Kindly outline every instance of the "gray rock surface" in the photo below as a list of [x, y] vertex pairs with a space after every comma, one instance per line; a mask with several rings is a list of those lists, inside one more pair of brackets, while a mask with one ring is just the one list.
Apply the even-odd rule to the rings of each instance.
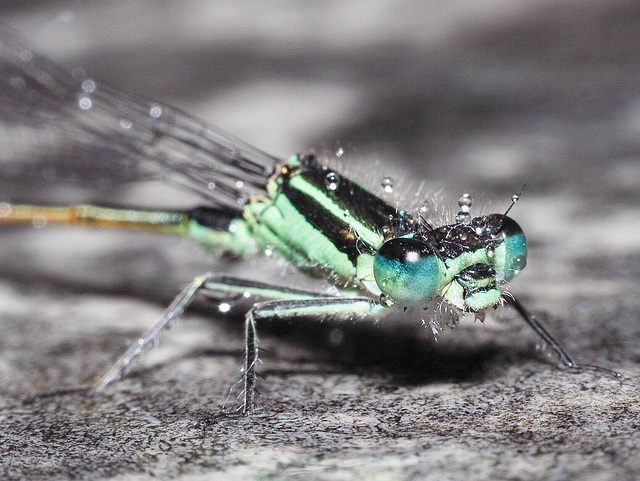
[[[482, 324], [469, 322], [433, 341], [416, 313], [376, 325], [299, 324], [263, 326], [259, 411], [251, 418], [234, 415], [243, 348], [242, 323], [200, 303], [122, 380], [98, 396], [82, 387], [108, 368], [190, 278], [209, 270], [300, 282], [280, 264], [269, 259], [236, 263], [209, 255], [186, 241], [140, 233], [1, 227], [0, 240], [0, 480], [83, 479], [140, 480], [155, 478], [206, 479], [404, 479], [441, 480], [532, 479], [631, 480], [640, 477], [639, 361], [640, 317], [640, 5], [627, 1], [339, 2], [275, 5], [131, 0], [127, 2], [24, 2], [0, 5], [3, 21], [22, 31], [28, 42], [69, 69], [81, 66], [97, 79], [134, 93], [174, 103], [268, 151], [282, 156], [297, 151], [345, 148], [346, 170], [366, 176], [372, 159], [382, 162], [375, 173], [410, 178], [409, 193], [424, 179], [427, 191], [444, 194], [444, 207], [454, 210], [458, 195], [470, 191], [478, 207], [502, 212], [526, 180], [526, 192], [512, 213], [530, 238], [530, 264], [511, 287], [577, 359], [620, 370], [623, 383], [594, 373], [571, 374], [555, 367], [555, 359], [535, 349], [536, 337], [508, 312]], [[187, 201], [135, 188], [133, 194], [114, 191], [99, 200], [141, 199], [164, 206]]]

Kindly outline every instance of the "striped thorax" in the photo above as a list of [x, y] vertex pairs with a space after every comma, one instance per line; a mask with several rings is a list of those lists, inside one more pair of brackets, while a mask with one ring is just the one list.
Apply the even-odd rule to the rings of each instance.
[[526, 240], [518, 224], [506, 215], [496, 214], [477, 217], [461, 216], [456, 223], [435, 227], [391, 205], [353, 181], [318, 163], [313, 155], [294, 155], [286, 164], [278, 166], [267, 184], [267, 198], [253, 199], [246, 207], [244, 217], [263, 250], [275, 252], [305, 271], [327, 278], [338, 285], [354, 288], [369, 296], [383, 296], [385, 305], [422, 306], [435, 297], [442, 297], [459, 309], [473, 312], [497, 305], [503, 300], [501, 286], [515, 276], [526, 265]]

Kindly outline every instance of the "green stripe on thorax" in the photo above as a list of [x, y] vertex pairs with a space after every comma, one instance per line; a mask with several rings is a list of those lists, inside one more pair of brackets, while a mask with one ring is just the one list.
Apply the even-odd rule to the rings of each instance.
[[337, 276], [345, 283], [354, 283], [355, 268], [346, 255], [338, 251], [335, 246], [298, 211], [280, 191], [281, 174], [277, 173], [268, 181], [267, 188], [269, 198], [251, 201], [245, 208], [245, 218], [250, 226], [255, 237], [263, 250], [271, 249], [303, 270], [314, 274], [328, 276]]
[[289, 185], [295, 189], [311, 198], [334, 217], [336, 221], [347, 225], [360, 240], [375, 249], [379, 248], [383, 242], [384, 238], [381, 233], [376, 231], [365, 225], [352, 215], [352, 213], [342, 208], [338, 205], [324, 192], [313, 185], [301, 176], [293, 176], [289, 179]]

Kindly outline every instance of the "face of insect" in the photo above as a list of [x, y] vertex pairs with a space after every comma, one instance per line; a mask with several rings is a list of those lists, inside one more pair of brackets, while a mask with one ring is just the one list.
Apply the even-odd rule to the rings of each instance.
[[462, 222], [416, 233], [410, 236], [390, 239], [383, 244], [376, 254], [374, 262], [374, 276], [379, 289], [399, 305], [409, 307], [423, 305], [434, 297], [440, 295], [456, 306], [466, 311], [476, 311], [498, 304], [502, 296], [500, 286], [518, 274], [526, 266], [526, 239], [519, 225], [509, 217], [499, 214], [473, 218], [467, 223]]

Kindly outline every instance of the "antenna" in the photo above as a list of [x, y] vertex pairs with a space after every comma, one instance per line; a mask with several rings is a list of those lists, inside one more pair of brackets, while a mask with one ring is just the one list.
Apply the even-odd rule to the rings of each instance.
[[507, 209], [503, 215], [506, 216], [518, 201], [523, 193], [526, 187], [527, 183], [525, 183], [518, 194], [516, 194], [512, 195], [511, 200], [511, 204]]

